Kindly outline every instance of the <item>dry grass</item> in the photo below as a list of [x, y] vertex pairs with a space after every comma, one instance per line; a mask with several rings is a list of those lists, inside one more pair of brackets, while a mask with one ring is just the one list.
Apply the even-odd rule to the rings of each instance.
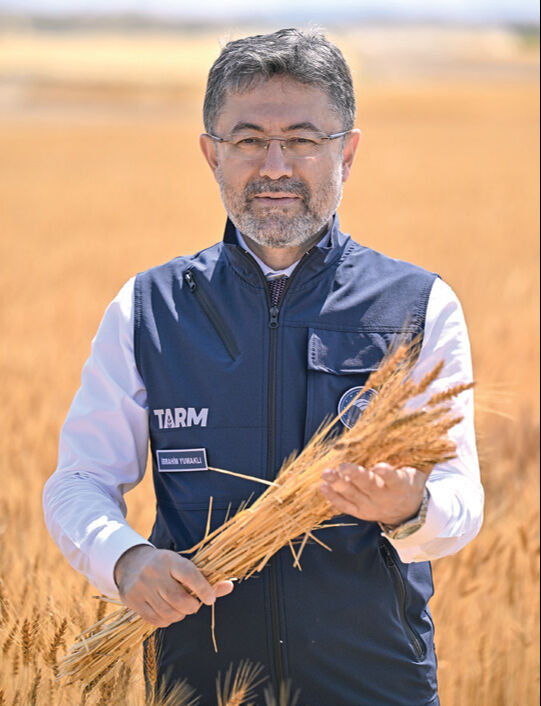
[[[461, 297], [471, 333], [476, 381], [492, 394], [484, 406], [504, 408], [513, 420], [478, 413], [482, 472], [487, 494], [487, 519], [479, 537], [462, 552], [435, 564], [436, 595], [432, 603], [440, 664], [441, 699], [444, 706], [504, 706], [539, 702], [539, 644], [538, 430], [539, 426], [537, 214], [539, 185], [535, 156], [538, 152], [538, 90], [535, 83], [449, 84], [366, 87], [359, 97], [363, 137], [357, 168], [347, 186], [341, 213], [342, 227], [366, 244], [441, 273]], [[145, 121], [120, 118], [72, 122], [3, 120], [0, 124], [0, 201], [2, 205], [1, 278], [0, 282], [2, 338], [0, 357], [3, 392], [1, 452], [4, 486], [0, 501], [0, 585], [4, 597], [0, 609], [0, 704], [41, 704], [143, 703], [144, 687], [139, 669], [119, 675], [113, 696], [98, 691], [85, 697], [77, 685], [60, 690], [55, 681], [52, 654], [61, 655], [77, 634], [96, 619], [95, 591], [72, 571], [48, 537], [41, 518], [40, 492], [55, 463], [58, 431], [78, 383], [81, 367], [104, 307], [126, 279], [136, 271], [215, 241], [224, 227], [217, 189], [197, 152], [198, 124], [191, 104]], [[129, 519], [140, 532], [149, 532], [149, 478], [129, 496]]]

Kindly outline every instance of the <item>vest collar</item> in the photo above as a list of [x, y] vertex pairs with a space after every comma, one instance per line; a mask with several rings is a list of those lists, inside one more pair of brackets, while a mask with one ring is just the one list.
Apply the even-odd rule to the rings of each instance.
[[[302, 270], [295, 279], [295, 286], [291, 288], [296, 289], [299, 284], [303, 284], [340, 259], [350, 241], [350, 237], [340, 231], [338, 216], [335, 212], [330, 229], [329, 238], [326, 245], [322, 246], [315, 245], [309, 252], [309, 258], [305, 263]], [[253, 286], [264, 287], [264, 282], [259, 271], [259, 267], [255, 262], [240, 246], [237, 239], [236, 228], [232, 221], [228, 218], [226, 222], [223, 241], [224, 252], [229, 263], [239, 275]]]

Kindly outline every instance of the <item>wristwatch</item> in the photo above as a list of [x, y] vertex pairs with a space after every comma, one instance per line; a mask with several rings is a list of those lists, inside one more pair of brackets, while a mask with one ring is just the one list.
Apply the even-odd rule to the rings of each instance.
[[380, 523], [380, 526], [389, 539], [404, 539], [420, 529], [424, 525], [426, 518], [428, 509], [429, 493], [425, 485], [423, 497], [418, 513], [413, 517], [405, 521], [397, 526], [387, 525]]

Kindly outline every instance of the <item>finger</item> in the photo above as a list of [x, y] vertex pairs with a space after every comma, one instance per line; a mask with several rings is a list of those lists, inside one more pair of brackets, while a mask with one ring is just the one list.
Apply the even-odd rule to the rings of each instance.
[[356, 474], [361, 467], [354, 464], [348, 463], [343, 463], [338, 466], [337, 473], [337, 479], [341, 479], [347, 481], [349, 481], [354, 474]]
[[396, 468], [387, 463], [380, 462], [374, 465], [370, 470], [381, 475], [385, 475], [389, 473], [394, 472]]
[[197, 612], [202, 605], [196, 598], [192, 596], [176, 581], [171, 581], [167, 587], [160, 587], [158, 593], [169, 606], [176, 611], [185, 614], [193, 614]]
[[323, 471], [321, 476], [324, 481], [328, 483], [334, 483], [339, 477], [338, 471], [336, 469], [328, 468]]
[[147, 601], [158, 615], [163, 619], [172, 622], [179, 620], [180, 616], [185, 617], [186, 614], [184, 610], [173, 607], [164, 599], [160, 593], [155, 592], [152, 597], [147, 599]]
[[347, 463], [348, 468], [344, 469], [341, 467], [331, 481], [332, 488], [337, 492], [343, 495], [347, 499], [354, 500], [360, 493], [364, 498], [369, 499], [382, 483], [381, 479], [377, 480], [375, 476], [364, 469]]
[[192, 562], [180, 556], [176, 555], [173, 559], [170, 570], [171, 576], [176, 580], [191, 590], [201, 601], [207, 605], [213, 605], [216, 599], [216, 595], [210, 584], [203, 575]]
[[137, 611], [146, 621], [158, 626], [161, 627], [163, 626], [163, 617], [159, 615], [149, 603], [145, 601], [142, 608]]
[[377, 465], [373, 470], [376, 476], [382, 479], [387, 487], [390, 489], [412, 487], [423, 487], [427, 480], [427, 476], [416, 469], [411, 467], [406, 467], [392, 468], [394, 467], [379, 468]]
[[358, 502], [366, 501], [371, 502], [374, 495], [370, 488], [366, 491], [356, 486], [351, 480], [345, 481], [340, 480], [330, 486], [333, 490], [335, 492], [351, 502], [358, 505]]
[[158, 627], [166, 627], [173, 623], [181, 620], [186, 616], [176, 611], [166, 614], [161, 611], [155, 609], [153, 605], [147, 601], [145, 601], [137, 607], [133, 606], [131, 608], [147, 622]]
[[215, 585], [214, 590], [217, 597], [222, 597], [229, 594], [233, 591], [234, 585], [233, 581], [226, 580], [228, 581], [222, 581]]
[[350, 514], [356, 516], [357, 514], [357, 506], [350, 500], [346, 498], [329, 485], [323, 483], [320, 487], [320, 491], [330, 504], [341, 513]]
[[382, 480], [386, 485], [391, 486], [404, 477], [402, 470], [385, 463], [379, 463], [368, 470], [376, 477]]
[[375, 493], [385, 488], [385, 483], [384, 479], [370, 469], [365, 469], [364, 467], [347, 464], [347, 468], [343, 471], [340, 471], [341, 478], [346, 482], [351, 484], [360, 492], [369, 497]]
[[351, 473], [356, 471], [356, 469], [363, 468], [354, 464], [348, 463], [341, 463], [337, 469], [331, 468], [325, 469], [322, 473], [322, 478], [324, 481], [332, 483], [339, 479], [339, 478], [346, 477]]
[[405, 476], [420, 480], [427, 478], [426, 474], [413, 467], [403, 466], [396, 469], [396, 473], [404, 477]]

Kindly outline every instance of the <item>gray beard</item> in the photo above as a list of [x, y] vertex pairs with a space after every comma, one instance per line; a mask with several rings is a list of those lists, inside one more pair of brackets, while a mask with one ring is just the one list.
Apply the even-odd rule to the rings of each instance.
[[[342, 198], [342, 171], [340, 167], [333, 175], [328, 185], [317, 199], [313, 199], [305, 183], [299, 180], [286, 179], [269, 182], [262, 180], [250, 183], [244, 191], [243, 200], [230, 198], [220, 173], [218, 179], [223, 202], [229, 217], [241, 233], [262, 246], [276, 248], [300, 246], [313, 240], [318, 233], [323, 234], [327, 227]], [[253, 211], [251, 197], [255, 194], [263, 192], [279, 192], [285, 191], [302, 196], [304, 212], [297, 216], [288, 215], [280, 206]]]
[[[238, 218], [235, 224], [241, 233], [260, 245], [275, 248], [282, 248], [302, 245], [312, 240], [317, 233], [323, 233], [329, 222], [332, 213], [320, 218], [309, 212], [294, 219], [278, 212], [278, 209], [269, 209], [257, 216], [252, 213], [244, 213], [242, 218]], [[231, 220], [235, 221], [233, 216], [229, 213]]]

